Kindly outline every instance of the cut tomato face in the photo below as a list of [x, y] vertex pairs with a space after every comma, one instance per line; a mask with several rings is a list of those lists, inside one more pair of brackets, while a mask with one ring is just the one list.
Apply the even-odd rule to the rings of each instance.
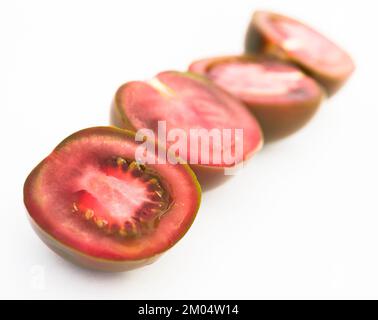
[[334, 43], [310, 27], [298, 21], [288, 17], [270, 12], [258, 11], [254, 15], [247, 34], [246, 41], [246, 53], [261, 53], [268, 54], [296, 63], [319, 81], [327, 90], [331, 94], [335, 92], [344, 83], [354, 70], [354, 63], [348, 54]]
[[[190, 164], [194, 171], [199, 175], [199, 179], [202, 184], [206, 184], [201, 173], [207, 169], [216, 171], [223, 175], [223, 169], [233, 167], [245, 160], [262, 146], [262, 134], [258, 123], [241, 102], [236, 99], [210, 82], [206, 78], [193, 74], [170, 71], [158, 74], [152, 81], [146, 82], [135, 81], [125, 84], [117, 91], [115, 99], [115, 108], [119, 121], [115, 121], [128, 129], [138, 130], [146, 128], [153, 130], [155, 136], [159, 138], [159, 122], [163, 122], [166, 127], [167, 136], [175, 132], [181, 132], [184, 139], [165, 142], [169, 148], [174, 144], [185, 144], [185, 150], [178, 155], [181, 159]], [[193, 143], [193, 135], [208, 134], [207, 147], [202, 148], [201, 140], [197, 139], [198, 143]], [[241, 130], [242, 137], [235, 135], [236, 130]], [[225, 131], [229, 133], [229, 140], [224, 137]], [[235, 152], [236, 149], [242, 149], [242, 152]], [[225, 154], [230, 155], [226, 161]]]
[[216, 84], [245, 103], [257, 118], [262, 127], [265, 139], [269, 141], [291, 134], [303, 126], [313, 115], [319, 106], [323, 96], [323, 92], [317, 83], [296, 67], [290, 64], [267, 58], [248, 56], [228, 56], [199, 60], [190, 65], [189, 70], [206, 76]]
[[34, 227], [43, 240], [54, 250], [60, 254], [86, 266], [99, 269], [120, 271], [135, 268], [151, 262], [177, 242], [188, 230], [194, 219], [200, 203], [200, 188], [194, 174], [188, 166], [183, 164], [158, 164], [159, 153], [154, 151], [148, 156], [156, 158], [155, 164], [141, 164], [135, 160], [135, 154], [139, 144], [135, 142], [135, 134], [131, 132], [109, 127], [99, 127], [82, 130], [70, 136], [57, 146], [52, 153], [35, 168], [27, 179], [24, 188], [24, 201]]

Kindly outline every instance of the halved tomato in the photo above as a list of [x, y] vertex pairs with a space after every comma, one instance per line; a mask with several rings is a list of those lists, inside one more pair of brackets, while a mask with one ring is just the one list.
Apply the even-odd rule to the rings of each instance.
[[323, 98], [323, 91], [315, 81], [295, 66], [275, 59], [252, 56], [226, 56], [199, 60], [190, 65], [189, 70], [206, 76], [220, 87], [232, 94], [246, 104], [256, 117], [261, 125], [266, 141], [271, 141], [289, 135], [303, 126], [316, 112]]
[[94, 127], [77, 132], [67, 138], [56, 147], [53, 152], [38, 165], [27, 178], [24, 188], [24, 201], [33, 226], [44, 242], [59, 254], [87, 267], [103, 270], [118, 271], [132, 269], [152, 262], [161, 254], [174, 245], [187, 231], [193, 222], [200, 204], [201, 191], [195, 175], [186, 164], [158, 164], [159, 152], [152, 152], [149, 156], [156, 160], [155, 163], [141, 164], [135, 160], [135, 154], [141, 143], [135, 142], [135, 133], [111, 127]]
[[[125, 128], [136, 130], [148, 128], [154, 131], [156, 139], [160, 136], [159, 131], [159, 122], [165, 123], [166, 133], [164, 139], [171, 133], [182, 133], [184, 139], [172, 141], [165, 141], [168, 148], [179, 143], [182, 152], [178, 156], [189, 164], [197, 176], [202, 186], [208, 188], [218, 185], [226, 176], [225, 171], [236, 166], [241, 163], [258, 150], [262, 145], [263, 139], [260, 127], [258, 123], [241, 102], [214, 84], [204, 77], [190, 73], [185, 73], [173, 71], [159, 73], [153, 80], [147, 82], [135, 81], [127, 83], [120, 87], [116, 93], [113, 111], [113, 122]], [[208, 133], [206, 144], [202, 144], [204, 140], [197, 139], [197, 143], [193, 143], [192, 136]], [[226, 162], [224, 154], [230, 155]], [[229, 139], [225, 138], [226, 133], [229, 133]], [[238, 129], [242, 136], [235, 133]]]
[[318, 80], [327, 90], [329, 94], [335, 93], [351, 75], [355, 68], [354, 64], [350, 56], [342, 49], [333, 42], [310, 27], [292, 18], [279, 14], [263, 11], [258, 11], [254, 14], [246, 36], [246, 53], [261, 53], [271, 55], [297, 64], [312, 76]]

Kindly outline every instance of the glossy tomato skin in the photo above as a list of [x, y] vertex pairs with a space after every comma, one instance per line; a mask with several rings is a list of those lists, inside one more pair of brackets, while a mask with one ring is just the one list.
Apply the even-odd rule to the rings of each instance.
[[121, 258], [115, 259], [93, 255], [76, 248], [59, 238], [59, 234], [54, 233], [57, 229], [61, 228], [60, 221], [57, 221], [57, 225], [52, 227], [55, 230], [50, 230], [41, 218], [40, 213], [36, 213], [41, 210], [38, 199], [44, 197], [44, 195], [36, 196], [36, 187], [41, 179], [40, 175], [41, 171], [48, 162], [50, 157], [56, 157], [55, 153], [60, 149], [74, 141], [77, 136], [100, 134], [112, 134], [122, 136], [126, 139], [134, 139], [135, 135], [133, 132], [110, 127], [96, 127], [82, 130], [70, 136], [60, 143], [53, 152], [38, 165], [34, 168], [27, 178], [24, 185], [24, 202], [28, 212], [28, 218], [34, 231], [46, 245], [56, 253], [69, 261], [86, 268], [102, 271], [108, 271], [115, 272], [126, 271], [149, 265], [158, 259], [165, 251], [169, 249], [178, 241], [182, 238], [189, 229], [195, 218], [200, 205], [201, 195], [201, 189], [194, 174], [188, 166], [179, 164], [180, 170], [184, 170], [190, 178], [189, 184], [193, 184], [193, 198], [187, 200], [193, 202], [193, 209], [187, 223], [178, 230], [179, 234], [176, 240], [168, 245], [162, 250], [148, 254], [139, 259]]
[[296, 132], [302, 128], [311, 120], [318, 110], [324, 96], [320, 95], [301, 104], [289, 104], [282, 106], [278, 109], [276, 105], [249, 105], [253, 113], [259, 121], [264, 133], [265, 138], [267, 142], [272, 142], [286, 137]]
[[[190, 167], [195, 174], [200, 184], [202, 191], [208, 191], [221, 185], [233, 176], [227, 167], [215, 167], [197, 164], [190, 164]], [[122, 92], [128, 87], [130, 83], [126, 83], [118, 88], [111, 105], [110, 118], [111, 123], [113, 126], [133, 131], [137, 130], [130, 121], [128, 115], [123, 111], [122, 102]], [[186, 72], [184, 76], [192, 77], [210, 86], [214, 86], [214, 84], [202, 75], [198, 75], [198, 73]], [[246, 160], [250, 158], [262, 148], [264, 141], [263, 134], [260, 128], [259, 134], [260, 136], [260, 143], [253, 151], [246, 156], [244, 160]], [[234, 170], [237, 170], [236, 166]]]
[[62, 243], [50, 235], [38, 226], [36, 222], [32, 219], [29, 219], [33, 229], [39, 237], [50, 249], [63, 258], [75, 264], [85, 268], [95, 270], [107, 272], [119, 272], [128, 271], [152, 264], [154, 262], [162, 255], [160, 254], [145, 259], [130, 261], [111, 261], [109, 260], [96, 258], [82, 253]]
[[295, 23], [302, 24], [301, 22], [285, 16], [276, 13], [263, 11], [257, 11], [254, 14], [246, 32], [245, 41], [245, 53], [248, 55], [264, 55], [264, 56], [277, 58], [281, 60], [293, 63], [297, 65], [309, 75], [318, 81], [322, 85], [329, 96], [331, 96], [337, 92], [346, 82], [354, 71], [355, 67], [353, 62], [349, 56], [348, 58], [351, 67], [342, 74], [334, 74], [331, 72], [326, 72], [321, 70], [315, 66], [307, 64], [303, 59], [299, 59], [293, 54], [289, 52], [283, 47], [281, 43], [272, 38], [266, 30], [261, 20], [267, 16], [279, 19], [289, 19]]
[[[316, 113], [320, 106], [324, 98], [324, 90], [311, 79], [304, 75], [312, 85], [312, 89], [309, 93], [308, 97], [298, 101], [290, 101], [289, 99], [285, 102], [280, 104], [276, 103], [260, 101], [250, 101], [246, 100], [241, 97], [236, 95], [236, 97], [244, 103], [257, 119], [263, 131], [265, 142], [272, 142], [290, 135], [305, 126]], [[239, 56], [227, 56], [215, 57], [199, 60], [192, 63], [189, 67], [189, 71], [197, 73], [202, 75], [208, 77], [212, 68], [220, 64], [235, 63], [235, 62], [264, 64], [265, 63], [275, 63], [284, 66], [288, 66], [302, 73], [302, 71], [293, 64], [279, 60], [273, 57], [269, 57], [258, 55], [243, 55]]]

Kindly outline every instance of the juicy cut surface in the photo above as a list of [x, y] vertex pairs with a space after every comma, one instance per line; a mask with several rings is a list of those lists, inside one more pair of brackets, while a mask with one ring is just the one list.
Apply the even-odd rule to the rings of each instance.
[[132, 82], [125, 85], [119, 92], [119, 105], [121, 111], [136, 129], [150, 128], [157, 132], [159, 120], [165, 122], [167, 133], [172, 132], [176, 129], [183, 131], [186, 137], [187, 151], [182, 157], [188, 160], [194, 154], [198, 155], [200, 164], [221, 165], [225, 163], [215, 163], [212, 158], [212, 154], [216, 152], [232, 151], [235, 147], [235, 134], [231, 134], [231, 144], [227, 145], [222, 140], [210, 139], [209, 144], [209, 163], [205, 163], [196, 145], [191, 145], [189, 137], [196, 130], [206, 129], [208, 133], [214, 129], [221, 131], [225, 129], [242, 129], [244, 134], [244, 153], [234, 162], [239, 162], [248, 154], [252, 153], [260, 146], [262, 138], [259, 126], [254, 118], [239, 101], [217, 87], [202, 79], [197, 78], [193, 75], [176, 72], [165, 72], [158, 75], [153, 82]]
[[347, 74], [353, 71], [354, 67], [353, 61], [346, 52], [332, 41], [310, 27], [296, 20], [283, 16], [261, 12], [256, 15], [261, 17], [263, 30], [273, 39], [286, 51], [293, 57], [303, 63], [319, 70], [323, 73], [327, 73], [337, 75]]
[[227, 62], [214, 65], [208, 72], [208, 77], [223, 88], [246, 102], [257, 102], [285, 103], [306, 100], [319, 93], [316, 83], [305, 75], [295, 67], [279, 63], [269, 62]]

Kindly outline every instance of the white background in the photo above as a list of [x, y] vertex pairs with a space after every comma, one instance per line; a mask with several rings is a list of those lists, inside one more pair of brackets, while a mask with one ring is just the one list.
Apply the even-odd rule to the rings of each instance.
[[[168, 298], [378, 298], [378, 150], [378, 86], [377, 1], [218, 1], [8, 1], [0, 3], [0, 134], [1, 140], [0, 215], [0, 298], [122, 298], [127, 299]], [[244, 35], [251, 13], [258, 8], [273, 9], [299, 18], [313, 25], [347, 49], [356, 60], [357, 70], [350, 81], [338, 95], [326, 102], [310, 124], [294, 136], [267, 146], [251, 160], [243, 172], [217, 189], [204, 194], [202, 205], [195, 223], [185, 238], [153, 265], [127, 273], [109, 274], [84, 270], [63, 260], [48, 249], [33, 232], [27, 220], [22, 197], [23, 182], [31, 169], [67, 135], [85, 127], [108, 124], [109, 105], [116, 88], [125, 81], [151, 78], [155, 73], [167, 69], [184, 70], [192, 60], [208, 56], [242, 52]]]

